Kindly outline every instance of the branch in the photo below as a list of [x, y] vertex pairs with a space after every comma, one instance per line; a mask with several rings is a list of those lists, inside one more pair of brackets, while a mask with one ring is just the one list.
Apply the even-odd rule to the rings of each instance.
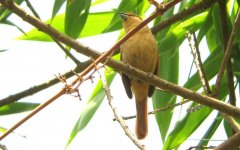
[[[226, 49], [228, 42], [229, 38], [228, 21], [227, 10], [226, 5], [226, 0], [223, 0], [218, 2], [219, 3], [220, 11], [221, 21], [222, 31], [224, 50]], [[229, 91], [229, 98], [230, 104], [235, 106], [236, 104], [236, 99], [234, 83], [234, 78], [233, 74], [231, 58], [229, 58], [227, 64], [226, 68], [227, 74], [228, 87]]]
[[[88, 50], [90, 49], [81, 45], [75, 40], [61, 33], [42, 22], [37, 18], [35, 18], [29, 15], [23, 10], [12, 0], [0, 0], [0, 3], [5, 7], [9, 9], [20, 17], [27, 22], [28, 22], [39, 29], [39, 30], [44, 32], [50, 35], [52, 38], [57, 40], [77, 50]], [[107, 51], [99, 57], [83, 71], [77, 76], [79, 77], [75, 79], [68, 87], [72, 88], [79, 80], [81, 78], [91, 71], [98, 63], [102, 62], [106, 63], [110, 60], [110, 56], [114, 51], [116, 49], [128, 39], [136, 32], [139, 30], [152, 20], [159, 15], [163, 14], [165, 12], [171, 7], [178, 3], [181, 0], [175, 0], [171, 1], [165, 5], [163, 4], [158, 5], [162, 7], [158, 7], [157, 11], [152, 15], [146, 19], [141, 23], [133, 29], [130, 31], [121, 39], [109, 50]], [[44, 108], [64, 94], [68, 89], [63, 88], [55, 95], [46, 102], [42, 104], [38, 107], [35, 109], [28, 115], [11, 128], [0, 137], [0, 141], [4, 138], [18, 127]], [[93, 54], [96, 53], [92, 51], [88, 51]], [[85, 55], [88, 52], [84, 51]], [[90, 57], [94, 58], [94, 57], [90, 55]]]
[[[240, 109], [237, 108], [229, 105], [214, 98], [213, 98], [206, 96], [200, 94], [190, 90], [179, 86], [175, 84], [171, 83], [156, 76], [149, 75], [149, 74], [142, 71], [129, 66], [121, 62], [116, 61], [110, 58], [108, 58], [108, 60], [106, 64], [111, 67], [118, 71], [120, 71], [129, 75], [138, 77], [140, 79], [162, 89], [183, 97], [183, 98], [192, 100], [201, 104], [206, 105], [212, 108], [228, 114], [238, 118], [240, 118]], [[8, 8], [27, 22], [28, 22], [38, 28], [39, 30], [44, 32], [55, 38], [65, 44], [73, 48], [78, 52], [87, 56], [94, 58], [94, 59], [99, 57], [99, 54], [94, 50], [79, 43], [73, 39], [61, 33], [37, 19], [30, 16], [26, 14], [23, 10], [19, 8], [16, 4], [8, 5], [3, 1], [5, 0], [0, 0], [0, 2], [4, 7]]]
[[196, 66], [197, 70], [199, 74], [200, 80], [202, 84], [206, 95], [212, 94], [211, 93], [211, 92], [209, 84], [207, 78], [203, 69], [203, 65], [201, 59], [200, 53], [197, 41], [195, 34], [194, 32], [192, 36], [190, 33], [187, 33], [187, 38], [189, 42], [189, 45], [191, 49], [194, 59], [194, 62]]
[[239, 149], [240, 144], [239, 140], [240, 142], [240, 131], [238, 132], [232, 136], [227, 140], [215, 148], [214, 150], [230, 150]]
[[105, 90], [106, 95], [109, 102], [109, 106], [110, 106], [116, 119], [121, 126], [125, 133], [132, 141], [139, 149], [144, 150], [145, 148], [145, 146], [140, 143], [140, 142], [129, 129], [128, 127], [121, 116], [119, 115], [118, 114], [115, 107], [113, 106], [112, 102], [112, 98], [109, 87], [108, 86], [106, 80], [104, 75], [104, 77], [100, 75], [100, 77], [102, 81], [104, 90]]
[[221, 0], [203, 0], [199, 2], [200, 3], [195, 4], [188, 8], [186, 8], [180, 12], [174, 15], [166, 20], [162, 21], [158, 24], [154, 26], [151, 30], [153, 31], [151, 32], [155, 34], [160, 31], [164, 28], [172, 24], [178, 22], [176, 21], [180, 21], [188, 16], [193, 15], [193, 14], [198, 12], [203, 11], [211, 7], [215, 2], [219, 1]]
[[236, 36], [237, 31], [240, 23], [240, 12], [239, 10], [236, 18], [236, 19], [234, 23], [233, 29], [229, 39], [228, 42], [225, 52], [223, 60], [221, 64], [221, 66], [218, 73], [216, 81], [214, 90], [213, 95], [217, 95], [219, 91], [219, 89], [220, 83], [224, 73], [224, 71], [226, 67], [228, 61], [230, 57], [233, 43]]
[[[185, 17], [190, 15], [198, 11], [207, 9], [213, 4], [220, 0], [204, 0], [200, 2], [194, 5], [193, 5], [189, 8], [184, 9], [184, 10], [168, 19], [164, 21], [163, 21], [157, 25], [156, 25], [151, 29], [154, 34], [158, 32], [164, 28], [178, 21], [179, 21]], [[42, 90], [55, 84], [59, 82], [60, 81], [55, 78], [47, 82], [40, 85], [38, 85], [28, 89], [21, 92], [2, 99], [1, 101], [0, 99], [0, 107], [14, 102], [19, 100], [27, 96], [32, 95]], [[86, 47], [82, 46], [84, 47], [78, 48], [80, 52], [80, 53], [95, 59], [99, 57], [100, 55], [101, 54], [97, 52], [90, 48]], [[65, 77], [68, 78], [74, 75], [71, 73], [73, 72], [69, 72], [64, 74]], [[81, 64], [79, 67], [82, 68], [86, 68], [87, 65], [89, 65], [89, 61], [85, 66], [85, 64]], [[83, 70], [84, 69], [79, 69], [79, 71], [76, 71], [77, 70], [78, 66], [75, 71], [75, 72], [79, 73], [79, 72]], [[40, 25], [39, 26], [35, 26], [41, 31], [41, 25]], [[59, 35], [56, 32], [56, 36], [59, 36], [60, 39], [62, 37]], [[72, 59], [76, 64], [77, 62], [77, 61], [73, 59]], [[22, 15], [25, 12], [21, 12]], [[66, 54], [69, 56], [71, 55]], [[51, 28], [50, 25], [49, 28]], [[45, 33], [49, 34], [46, 32], [45, 32]], [[80, 66], [83, 65], [83, 67]]]
[[[1, 107], [8, 104], [13, 103], [25, 97], [32, 95], [36, 93], [52, 86], [58, 83], [59, 83], [59, 79], [57, 77], [46, 82], [35, 86], [18, 93], [9, 96], [0, 100], [0, 107]], [[74, 70], [74, 72], [76, 72], [78, 73], [84, 70], [87, 66], [91, 64], [92, 61], [90, 60], [85, 62], [84, 62], [77, 66]], [[69, 78], [73, 76], [74, 75], [73, 71], [70, 71], [69, 71], [62, 75], [65, 76], [67, 78]]]
[[26, 3], [28, 7], [32, 12], [35, 17], [39, 19], [40, 19], [40, 17], [33, 7], [29, 0], [25, 0]]
[[[153, 111], [148, 112], [148, 115], [155, 114], [159, 112], [164, 111], [175, 108], [176, 107], [184, 104], [190, 102], [190, 100], [186, 100], [182, 101], [178, 103], [170, 105], [167, 106], [162, 108], [156, 109]], [[134, 116], [122, 117], [124, 120], [128, 120], [131, 119], [136, 118], [136, 115], [132, 115]], [[115, 117], [113, 120], [114, 121], [116, 121]]]

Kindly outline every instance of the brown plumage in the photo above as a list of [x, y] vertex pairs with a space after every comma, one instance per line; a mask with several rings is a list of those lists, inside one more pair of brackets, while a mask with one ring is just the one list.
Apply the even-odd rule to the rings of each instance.
[[[146, 72], [156, 75], [158, 74], [158, 68], [159, 60], [156, 41], [150, 30], [146, 25], [142, 29], [137, 32], [124, 43], [121, 47], [121, 61], [134, 67]], [[152, 96], [153, 92], [154, 94], [155, 87], [123, 73], [122, 74], [122, 80], [127, 94], [130, 99], [135, 95], [136, 107], [136, 113], [137, 111], [136, 120], [136, 126], [135, 131], [138, 139], [143, 139], [147, 135], [148, 129], [148, 115], [147, 102], [147, 98]], [[128, 32], [142, 22], [141, 18], [131, 13], [121, 13], [120, 15], [123, 22], [123, 26], [126, 33]]]

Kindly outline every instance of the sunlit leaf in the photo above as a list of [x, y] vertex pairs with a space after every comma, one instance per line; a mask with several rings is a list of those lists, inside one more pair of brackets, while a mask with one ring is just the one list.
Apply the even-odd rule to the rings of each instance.
[[4, 115], [8, 115], [18, 113], [29, 111], [34, 109], [35, 108], [40, 104], [36, 103], [29, 103], [21, 102], [18, 102], [14, 103], [0, 107], [0, 116]]
[[[102, 102], [105, 96], [105, 92], [103, 88], [102, 82], [103, 81], [99, 80], [92, 93], [92, 94], [89, 99], [77, 122], [68, 140], [67, 145], [68, 146], [79, 132], [84, 129], [89, 122], [92, 118]], [[112, 81], [116, 74], [113, 70], [108, 69], [108, 71], [105, 71], [105, 75], [108, 85], [110, 85]]]
[[[208, 13], [206, 12], [204, 12], [189, 19], [181, 23], [173, 29], [167, 33], [167, 35], [163, 37], [163, 38], [159, 43], [159, 47], [164, 47], [162, 53], [169, 50], [170, 51], [175, 50], [179, 49], [178, 48], [184, 40], [185, 39], [185, 35], [187, 31], [191, 32], [195, 31], [201, 27], [201, 26], [204, 22], [206, 18]], [[174, 45], [173, 43], [174, 40]]]
[[[81, 33], [80, 37], [84, 37], [96, 35], [101, 34], [106, 27], [110, 22], [114, 14], [114, 12], [101, 12], [99, 13], [90, 13], [88, 17], [87, 21]], [[28, 40], [47, 41], [52, 41], [52, 39], [46, 34], [42, 32], [35, 28], [35, 29], [32, 30], [26, 33], [26, 35], [23, 35], [17, 38], [20, 40]], [[46, 21], [47, 25], [51, 23], [51, 26], [60, 32], [64, 33], [64, 16], [63, 14], [55, 17], [52, 22], [51, 21], [51, 20]]]

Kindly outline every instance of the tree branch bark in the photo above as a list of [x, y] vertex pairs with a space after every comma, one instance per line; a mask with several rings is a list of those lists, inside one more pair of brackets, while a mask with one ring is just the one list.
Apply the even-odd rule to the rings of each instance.
[[[203, 95], [169, 82], [159, 78], [159, 77], [151, 75], [147, 73], [122, 63], [114, 60], [110, 58], [108, 58], [106, 64], [115, 69], [116, 70], [123, 72], [129, 75], [137, 77], [141, 80], [142, 80], [162, 89], [183, 97], [184, 98], [189, 99], [201, 104], [208, 106], [212, 108], [233, 116], [234, 117], [240, 118], [240, 109], [213, 98]], [[78, 52], [87, 56], [91, 57], [95, 59], [99, 57], [99, 53], [94, 50], [77, 42], [77, 41], [59, 32], [50, 26], [42, 22], [36, 18], [29, 15], [18, 6], [14, 3], [10, 4], [6, 3], [4, 0], [0, 0], [0, 3], [5, 7], [9, 9], [24, 20], [25, 21], [31, 24], [37, 28], [41, 31], [46, 33], [53, 37], [57, 40], [73, 48]], [[102, 62], [106, 62], [106, 59], [103, 59]]]

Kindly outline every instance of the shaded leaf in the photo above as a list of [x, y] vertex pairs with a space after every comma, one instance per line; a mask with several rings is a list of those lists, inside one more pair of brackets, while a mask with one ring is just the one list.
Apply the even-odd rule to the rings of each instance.
[[[168, 51], [162, 55], [160, 55], [160, 77], [164, 79], [173, 83], [178, 83], [178, 76], [179, 62], [179, 58], [178, 51], [173, 55], [172, 51]], [[176, 96], [171, 93], [167, 92], [156, 91], [153, 96], [153, 103], [154, 109], [158, 109], [170, 105], [174, 104], [176, 101]], [[155, 117], [160, 130], [161, 135], [163, 142], [165, 139], [165, 137], [168, 131], [168, 127], [169, 128], [172, 116], [172, 110], [166, 110], [168, 111], [163, 111], [155, 114]], [[160, 49], [160, 54], [161, 52], [161, 47]]]
[[71, 0], [66, 2], [68, 3], [67, 4], [65, 14], [65, 33], [69, 36], [75, 39], [78, 37], [82, 30], [86, 22], [89, 10], [91, 4], [91, 0]]
[[[170, 134], [167, 139], [166, 143], [164, 145], [164, 149], [169, 149], [176, 148], [186, 140], [201, 124], [209, 115], [212, 111], [212, 109], [207, 107], [205, 107], [196, 112], [190, 113], [189, 113], [180, 121], [176, 124], [174, 129]], [[218, 48], [213, 51], [203, 64], [203, 67], [206, 74], [208, 80], [212, 79], [218, 72], [223, 56], [223, 52], [219, 45]], [[192, 90], [196, 91], [201, 88], [201, 84], [198, 75], [198, 73], [195, 73], [187, 82], [184, 86], [189, 89], [194, 89]], [[226, 77], [224, 77], [221, 83], [220, 88], [221, 93], [220, 91], [219, 99], [224, 99], [228, 93], [227, 87], [226, 89], [227, 84]], [[213, 130], [211, 131], [207, 131], [206, 136], [210, 136], [214, 133], [212, 133], [215, 128], [212, 127], [212, 128], [208, 130]], [[197, 104], [193, 102], [192, 107], [196, 105]]]
[[[219, 45], [208, 57], [204, 62], [203, 64], [203, 68], [205, 72], [206, 76], [208, 80], [212, 79], [218, 72], [223, 56], [223, 51]], [[196, 72], [184, 85], [185, 88], [191, 89], [195, 91], [197, 91], [202, 85], [200, 81], [198, 73]]]
[[[9, 11], [9, 10], [2, 7], [0, 7], [0, 22], [5, 21], [12, 13], [12, 11]], [[13, 1], [19, 5], [25, 0], [15, 0]]]
[[55, 0], [54, 5], [52, 11], [52, 20], [56, 15], [58, 11], [59, 11], [63, 4], [66, 0]]
[[220, 124], [222, 121], [222, 117], [220, 117], [221, 113], [219, 111], [218, 113], [214, 120], [211, 124], [206, 132], [202, 138], [203, 139], [210, 139], [208, 140], [201, 140], [198, 145], [198, 147], [207, 146], [208, 143], [215, 132], [218, 128]]

